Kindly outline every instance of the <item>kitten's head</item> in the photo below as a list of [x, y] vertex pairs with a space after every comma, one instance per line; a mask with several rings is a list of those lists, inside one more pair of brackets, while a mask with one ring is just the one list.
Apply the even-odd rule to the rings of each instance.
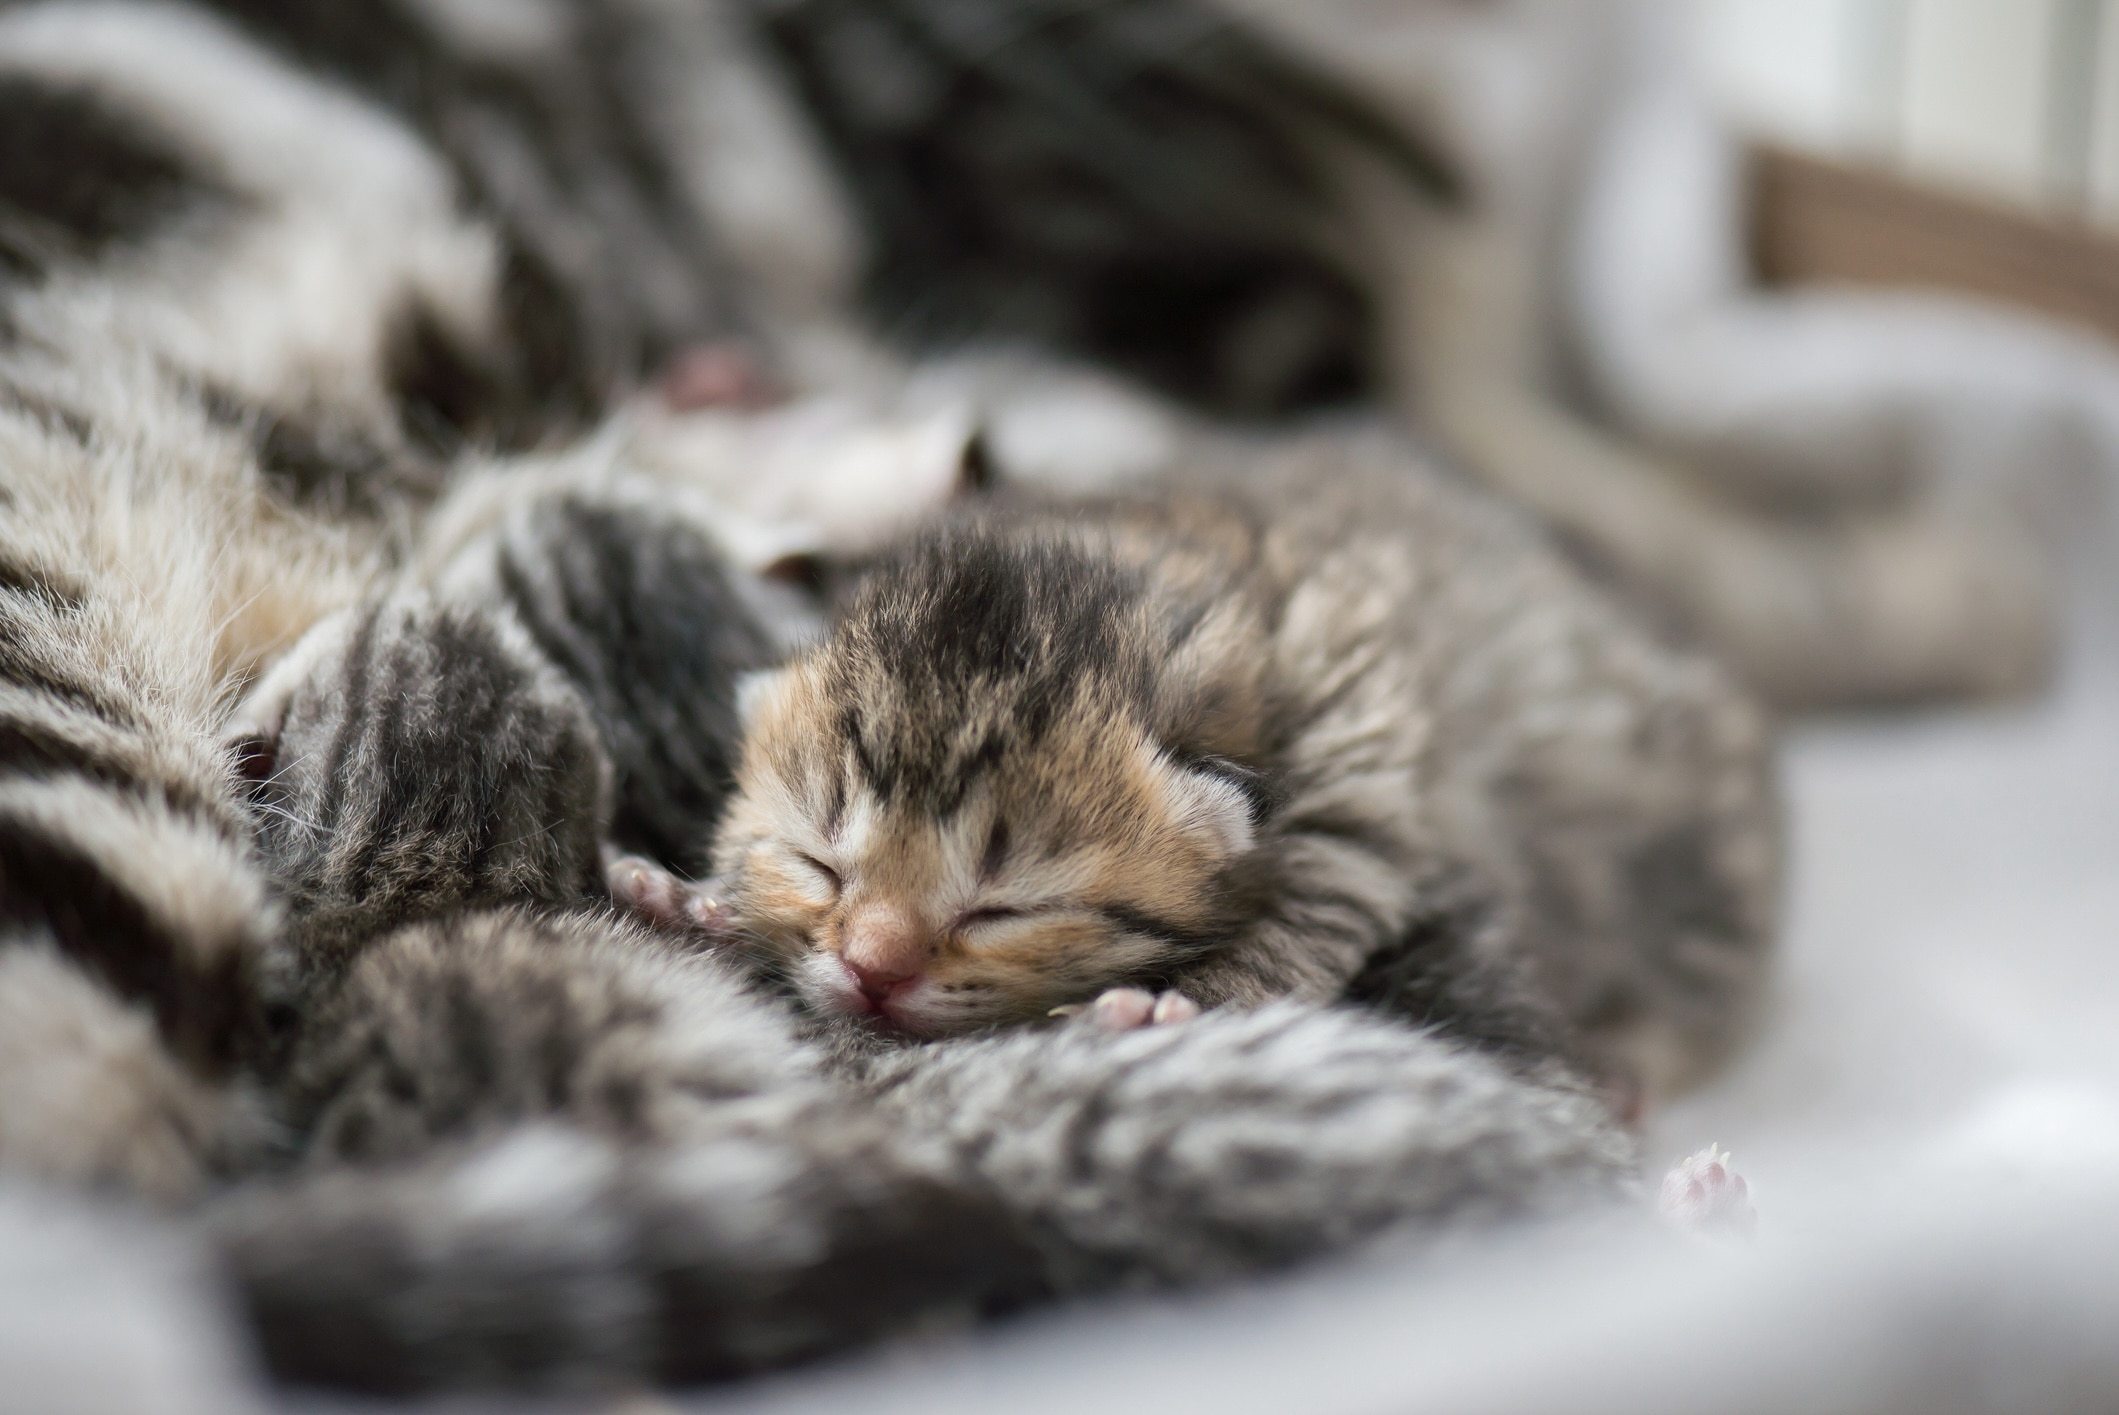
[[1233, 658], [1229, 617], [1210, 601], [1179, 615], [1147, 593], [1145, 579], [1063, 530], [960, 529], [930, 538], [869, 578], [828, 641], [755, 688], [738, 795], [721, 834], [718, 861], [743, 927], [783, 961], [806, 1002], [824, 1013], [866, 1017], [916, 1035], [939, 1035], [1036, 1017], [1117, 984], [1163, 978], [1227, 933], [1233, 866], [1250, 850], [1265, 801], [1261, 776], [1225, 752], [1243, 733], [1247, 704], [1217, 667]]

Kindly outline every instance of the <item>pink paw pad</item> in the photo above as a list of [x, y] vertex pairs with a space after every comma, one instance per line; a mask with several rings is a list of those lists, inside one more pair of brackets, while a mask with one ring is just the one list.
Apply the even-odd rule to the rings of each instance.
[[1175, 1025], [1196, 1017], [1200, 1010], [1197, 1004], [1180, 993], [1172, 991], [1158, 995], [1138, 988], [1119, 988], [1106, 991], [1085, 1008], [1079, 1005], [1052, 1009], [1053, 1016], [1070, 1016], [1086, 1013], [1090, 1021], [1107, 1031], [1122, 1032], [1149, 1026]]
[[1659, 1197], [1658, 1210], [1671, 1225], [1694, 1233], [1750, 1235], [1758, 1222], [1746, 1180], [1731, 1167], [1730, 1156], [1711, 1143], [1707, 1148], [1679, 1162], [1664, 1178]]
[[706, 887], [687, 883], [654, 863], [639, 857], [621, 856], [611, 860], [606, 869], [607, 887], [617, 908], [656, 928], [679, 929], [725, 936], [732, 932], [733, 922], [726, 905]]

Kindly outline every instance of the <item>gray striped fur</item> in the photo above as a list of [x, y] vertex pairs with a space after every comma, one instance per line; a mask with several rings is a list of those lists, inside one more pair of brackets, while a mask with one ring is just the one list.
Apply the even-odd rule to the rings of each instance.
[[1028, 1301], [1255, 1274], [1359, 1243], [1565, 1211], [1629, 1193], [1632, 1147], [1591, 1096], [1525, 1081], [1500, 1064], [1401, 1025], [1291, 1006], [1210, 1016], [1187, 1028], [1117, 1037], [1088, 1025], [860, 1057], [818, 1050], [783, 1006], [748, 994], [730, 968], [606, 922], [491, 915], [448, 929], [423, 925], [373, 948], [323, 1015], [333, 1018], [303, 1074], [332, 1084], [304, 1173], [228, 1196], [209, 1216], [281, 1375], [389, 1391], [508, 1383], [577, 1388], [726, 1377], [836, 1350], [852, 1342], [1015, 1309]]

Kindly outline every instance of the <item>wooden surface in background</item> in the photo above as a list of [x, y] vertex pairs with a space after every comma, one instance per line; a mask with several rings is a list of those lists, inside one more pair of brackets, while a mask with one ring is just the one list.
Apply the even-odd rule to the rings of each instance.
[[1998, 299], [2082, 324], [2119, 339], [2119, 240], [2089, 227], [1935, 190], [1881, 171], [1841, 164], [1770, 147], [1753, 153], [1755, 255], [1760, 273], [1770, 283], [1836, 283], [1937, 289]]

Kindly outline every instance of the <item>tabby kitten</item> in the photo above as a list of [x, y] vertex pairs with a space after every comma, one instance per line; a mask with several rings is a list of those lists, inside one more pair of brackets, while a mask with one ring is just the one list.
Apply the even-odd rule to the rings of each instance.
[[[1363, 994], [1535, 1053], [1574, 1030], [1653, 1086], [1669, 1085], [1725, 1045], [1759, 975], [1772, 925], [1778, 843], [1769, 743], [1760, 715], [1704, 660], [1657, 645], [1502, 514], [1376, 440], [1320, 438], [1267, 452], [1225, 451], [1235, 470], [1134, 501], [1002, 509], [921, 540], [872, 574], [825, 640], [757, 690], [739, 783], [716, 853], [734, 920], [815, 1010], [929, 1037], [1035, 1020], [1122, 987], [1163, 992], [1162, 1018], [1208, 1007]], [[1147, 1001], [1129, 993], [1102, 1004], [1110, 1021], [1148, 1021]]]
[[[626, 557], [593, 541], [608, 506], [566, 497], [526, 508], [490, 542], [467, 547], [433, 592], [388, 594], [320, 628], [248, 706], [274, 770], [260, 798], [262, 858], [285, 893], [296, 984], [269, 1080], [300, 1163], [211, 1204], [205, 1224], [253, 1318], [265, 1361], [283, 1378], [397, 1391], [510, 1382], [575, 1388], [725, 1377], [1056, 1295], [1209, 1280], [1278, 1266], [1358, 1241], [1569, 1208], [1627, 1193], [1633, 1150], [1593, 1099], [1433, 1034], [1339, 1012], [1282, 1005], [1124, 1037], [1087, 1025], [880, 1052], [834, 1044], [711, 949], [613, 922], [598, 906], [592, 868], [626, 775], [627, 748], [604, 754], [599, 701], [624, 653], [558, 671], [542, 644], [599, 645], [588, 627], [677, 605], [695, 580], [588, 572]], [[651, 706], [682, 680], [648, 658], [626, 693]], [[683, 526], [647, 527], [650, 565], [685, 547]]]

